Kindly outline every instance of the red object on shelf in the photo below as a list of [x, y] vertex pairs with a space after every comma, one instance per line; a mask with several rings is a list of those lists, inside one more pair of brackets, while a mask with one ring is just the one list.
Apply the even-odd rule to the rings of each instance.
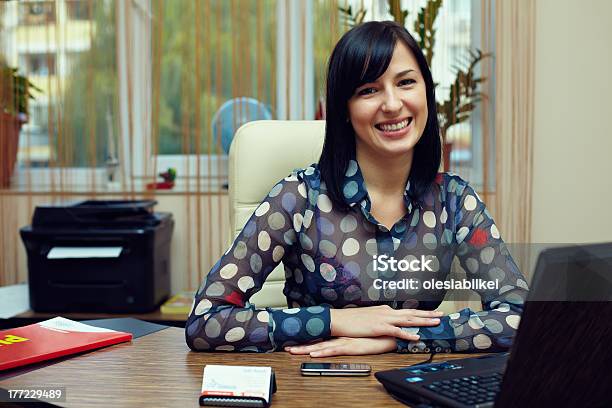
[[173, 168], [168, 168], [166, 172], [160, 173], [159, 172], [159, 176], [165, 181], [159, 182], [151, 182], [146, 185], [147, 190], [166, 190], [174, 188], [174, 183], [176, 176], [176, 170]]
[[153, 183], [148, 183], [146, 186], [147, 190], [168, 190], [173, 188], [175, 183], [171, 182], [155, 182]]

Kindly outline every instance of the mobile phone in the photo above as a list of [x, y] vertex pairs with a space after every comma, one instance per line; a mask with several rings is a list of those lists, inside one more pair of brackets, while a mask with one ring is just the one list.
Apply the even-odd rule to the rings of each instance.
[[371, 368], [368, 364], [354, 363], [301, 363], [301, 374], [307, 376], [368, 376], [371, 372]]

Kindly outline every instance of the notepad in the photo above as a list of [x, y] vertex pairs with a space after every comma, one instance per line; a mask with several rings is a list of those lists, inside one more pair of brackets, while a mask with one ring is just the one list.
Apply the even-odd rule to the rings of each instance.
[[272, 394], [277, 390], [273, 371], [271, 367], [214, 365], [206, 365], [203, 374], [202, 389], [199, 401], [200, 405], [234, 407], [269, 407]]

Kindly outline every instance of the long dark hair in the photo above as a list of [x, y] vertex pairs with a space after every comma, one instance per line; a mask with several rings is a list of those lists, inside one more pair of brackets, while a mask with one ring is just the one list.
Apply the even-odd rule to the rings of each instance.
[[348, 208], [342, 191], [344, 176], [350, 160], [356, 158], [355, 135], [351, 124], [348, 120], [348, 102], [358, 87], [366, 83], [373, 82], [385, 72], [390, 63], [398, 39], [411, 50], [417, 61], [426, 85], [428, 119], [422, 136], [414, 148], [414, 154], [409, 177], [411, 188], [412, 199], [421, 200], [433, 181], [439, 169], [441, 157], [441, 145], [435, 98], [434, 83], [426, 60], [416, 41], [405, 28], [392, 21], [369, 22], [358, 25], [345, 33], [336, 45], [331, 55], [328, 68], [326, 98], [326, 125], [324, 145], [319, 161], [319, 169], [327, 187], [329, 196], [334, 205], [347, 212]]

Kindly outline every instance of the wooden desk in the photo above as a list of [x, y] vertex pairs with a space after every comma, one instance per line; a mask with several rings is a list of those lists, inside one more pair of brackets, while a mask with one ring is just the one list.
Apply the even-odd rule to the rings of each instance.
[[[197, 407], [201, 386], [203, 367], [208, 364], [272, 366], [276, 374], [278, 390], [272, 399], [272, 407], [298, 407], [331, 406], [396, 407], [403, 406], [388, 394], [373, 375], [366, 377], [302, 377], [299, 372], [299, 363], [314, 360], [307, 356], [294, 356], [284, 352], [270, 353], [207, 353], [191, 352], [186, 345], [183, 330], [171, 327], [127, 343], [117, 345], [80, 356], [0, 382], [0, 387], [6, 389], [48, 386], [65, 387], [67, 400], [56, 404], [67, 407]], [[372, 366], [373, 372], [417, 363], [427, 359], [428, 355], [409, 355], [389, 353], [382, 355], [326, 358], [325, 361], [365, 362]], [[435, 357], [435, 361], [466, 356], [458, 354], [448, 354]]]

